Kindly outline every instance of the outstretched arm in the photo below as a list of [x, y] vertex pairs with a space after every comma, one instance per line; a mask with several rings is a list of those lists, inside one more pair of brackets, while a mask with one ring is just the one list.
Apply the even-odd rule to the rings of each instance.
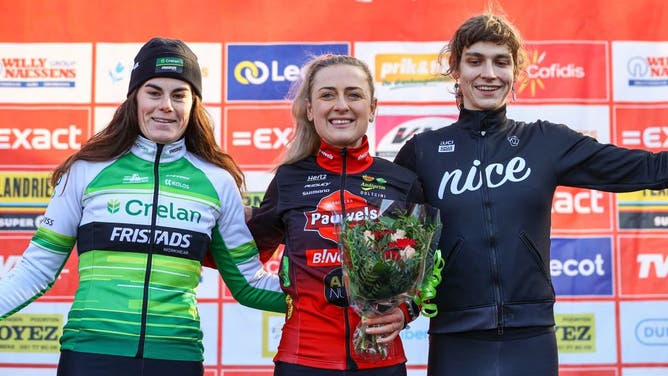
[[20, 260], [12, 270], [0, 279], [0, 320], [12, 315], [48, 291], [52, 286], [67, 260], [69, 253], [46, 248], [39, 244], [44, 242], [51, 243], [55, 235], [40, 227]]
[[82, 185], [79, 181], [82, 175], [78, 173], [81, 164], [76, 164], [69, 171], [54, 188], [53, 198], [50, 202], [44, 215], [44, 219], [33, 236], [21, 259], [11, 271], [5, 275], [0, 277], [0, 321], [18, 311], [42, 295], [51, 288], [65, 264], [76, 241], [77, 228], [81, 217], [81, 193], [78, 187]]

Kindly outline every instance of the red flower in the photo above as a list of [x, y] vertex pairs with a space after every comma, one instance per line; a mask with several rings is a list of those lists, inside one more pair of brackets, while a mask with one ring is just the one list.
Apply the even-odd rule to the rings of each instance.
[[417, 242], [413, 239], [409, 238], [400, 238], [395, 241], [390, 243], [389, 246], [394, 247], [401, 248], [399, 249], [404, 249], [409, 246], [411, 247], [415, 247]]
[[386, 260], [387, 259], [397, 261], [401, 259], [401, 256], [399, 251], [397, 250], [388, 250], [384, 252], [384, 256]]
[[391, 230], [383, 229], [385, 230], [381, 230], [373, 231], [374, 238], [379, 239], [386, 235], [389, 235], [393, 233]]

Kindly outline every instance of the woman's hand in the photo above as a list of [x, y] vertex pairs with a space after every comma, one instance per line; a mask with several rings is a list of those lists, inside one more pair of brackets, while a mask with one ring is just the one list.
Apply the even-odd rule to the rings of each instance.
[[366, 333], [370, 335], [377, 335], [377, 343], [390, 343], [398, 336], [405, 325], [405, 320], [403, 312], [401, 309], [395, 307], [384, 314], [376, 317], [363, 319], [363, 323], [367, 325]]

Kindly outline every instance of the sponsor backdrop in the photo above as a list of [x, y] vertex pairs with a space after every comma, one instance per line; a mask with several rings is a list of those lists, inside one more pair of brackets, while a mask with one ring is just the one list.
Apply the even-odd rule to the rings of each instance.
[[[352, 54], [366, 61], [373, 70], [380, 106], [369, 136], [376, 154], [391, 160], [405, 140], [417, 132], [447, 126], [458, 117], [451, 92], [454, 82], [439, 75], [437, 54], [460, 21], [484, 10], [490, 1], [388, 0], [199, 1], [194, 4], [168, 0], [154, 1], [25, 0], [3, 3], [0, 28], [0, 277], [13, 267], [27, 244], [53, 191], [47, 182], [51, 170], [106, 124], [125, 95], [133, 56], [144, 41], [155, 35], [183, 38], [200, 58], [205, 104], [215, 119], [217, 141], [242, 165], [248, 179], [247, 205], [259, 205], [273, 167], [293, 132], [286, 93], [309, 55], [324, 53]], [[611, 194], [585, 189], [558, 188], [554, 199], [551, 273], [559, 299], [555, 309], [562, 376], [668, 376], [668, 190]], [[668, 150], [668, 3], [662, 0], [564, 0], [539, 3], [528, 0], [497, 0], [492, 6], [507, 13], [524, 34], [529, 50], [528, 80], [518, 88], [518, 98], [509, 107], [509, 115], [520, 120], [546, 119], [562, 123], [605, 142], [653, 151]], [[273, 359], [281, 331], [283, 316], [245, 308], [235, 302], [214, 270], [204, 270], [198, 293], [203, 326], [206, 376], [271, 376]], [[0, 324], [0, 375], [54, 376], [61, 329], [77, 285], [77, 258], [74, 252], [51, 292]], [[425, 375], [428, 321], [422, 318], [401, 333], [407, 349], [409, 375]], [[265, 266], [274, 273], [278, 267], [277, 256]]]

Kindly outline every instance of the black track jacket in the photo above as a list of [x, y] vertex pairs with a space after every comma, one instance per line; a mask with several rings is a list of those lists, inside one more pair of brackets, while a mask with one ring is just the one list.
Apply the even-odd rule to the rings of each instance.
[[609, 144], [602, 144], [565, 126], [542, 121], [527, 123], [507, 119], [505, 106], [493, 111], [461, 111], [458, 121], [449, 126], [417, 135], [407, 142], [397, 155], [395, 162], [416, 172], [422, 183], [428, 203], [440, 209], [443, 225], [439, 247], [445, 260], [443, 279], [437, 292], [438, 315], [431, 320], [430, 333], [448, 333], [511, 327], [554, 326], [553, 305], [556, 298], [549, 273], [551, 209], [553, 195], [558, 185], [617, 192], [668, 188], [668, 152], [652, 153], [646, 151], [625, 149]]

